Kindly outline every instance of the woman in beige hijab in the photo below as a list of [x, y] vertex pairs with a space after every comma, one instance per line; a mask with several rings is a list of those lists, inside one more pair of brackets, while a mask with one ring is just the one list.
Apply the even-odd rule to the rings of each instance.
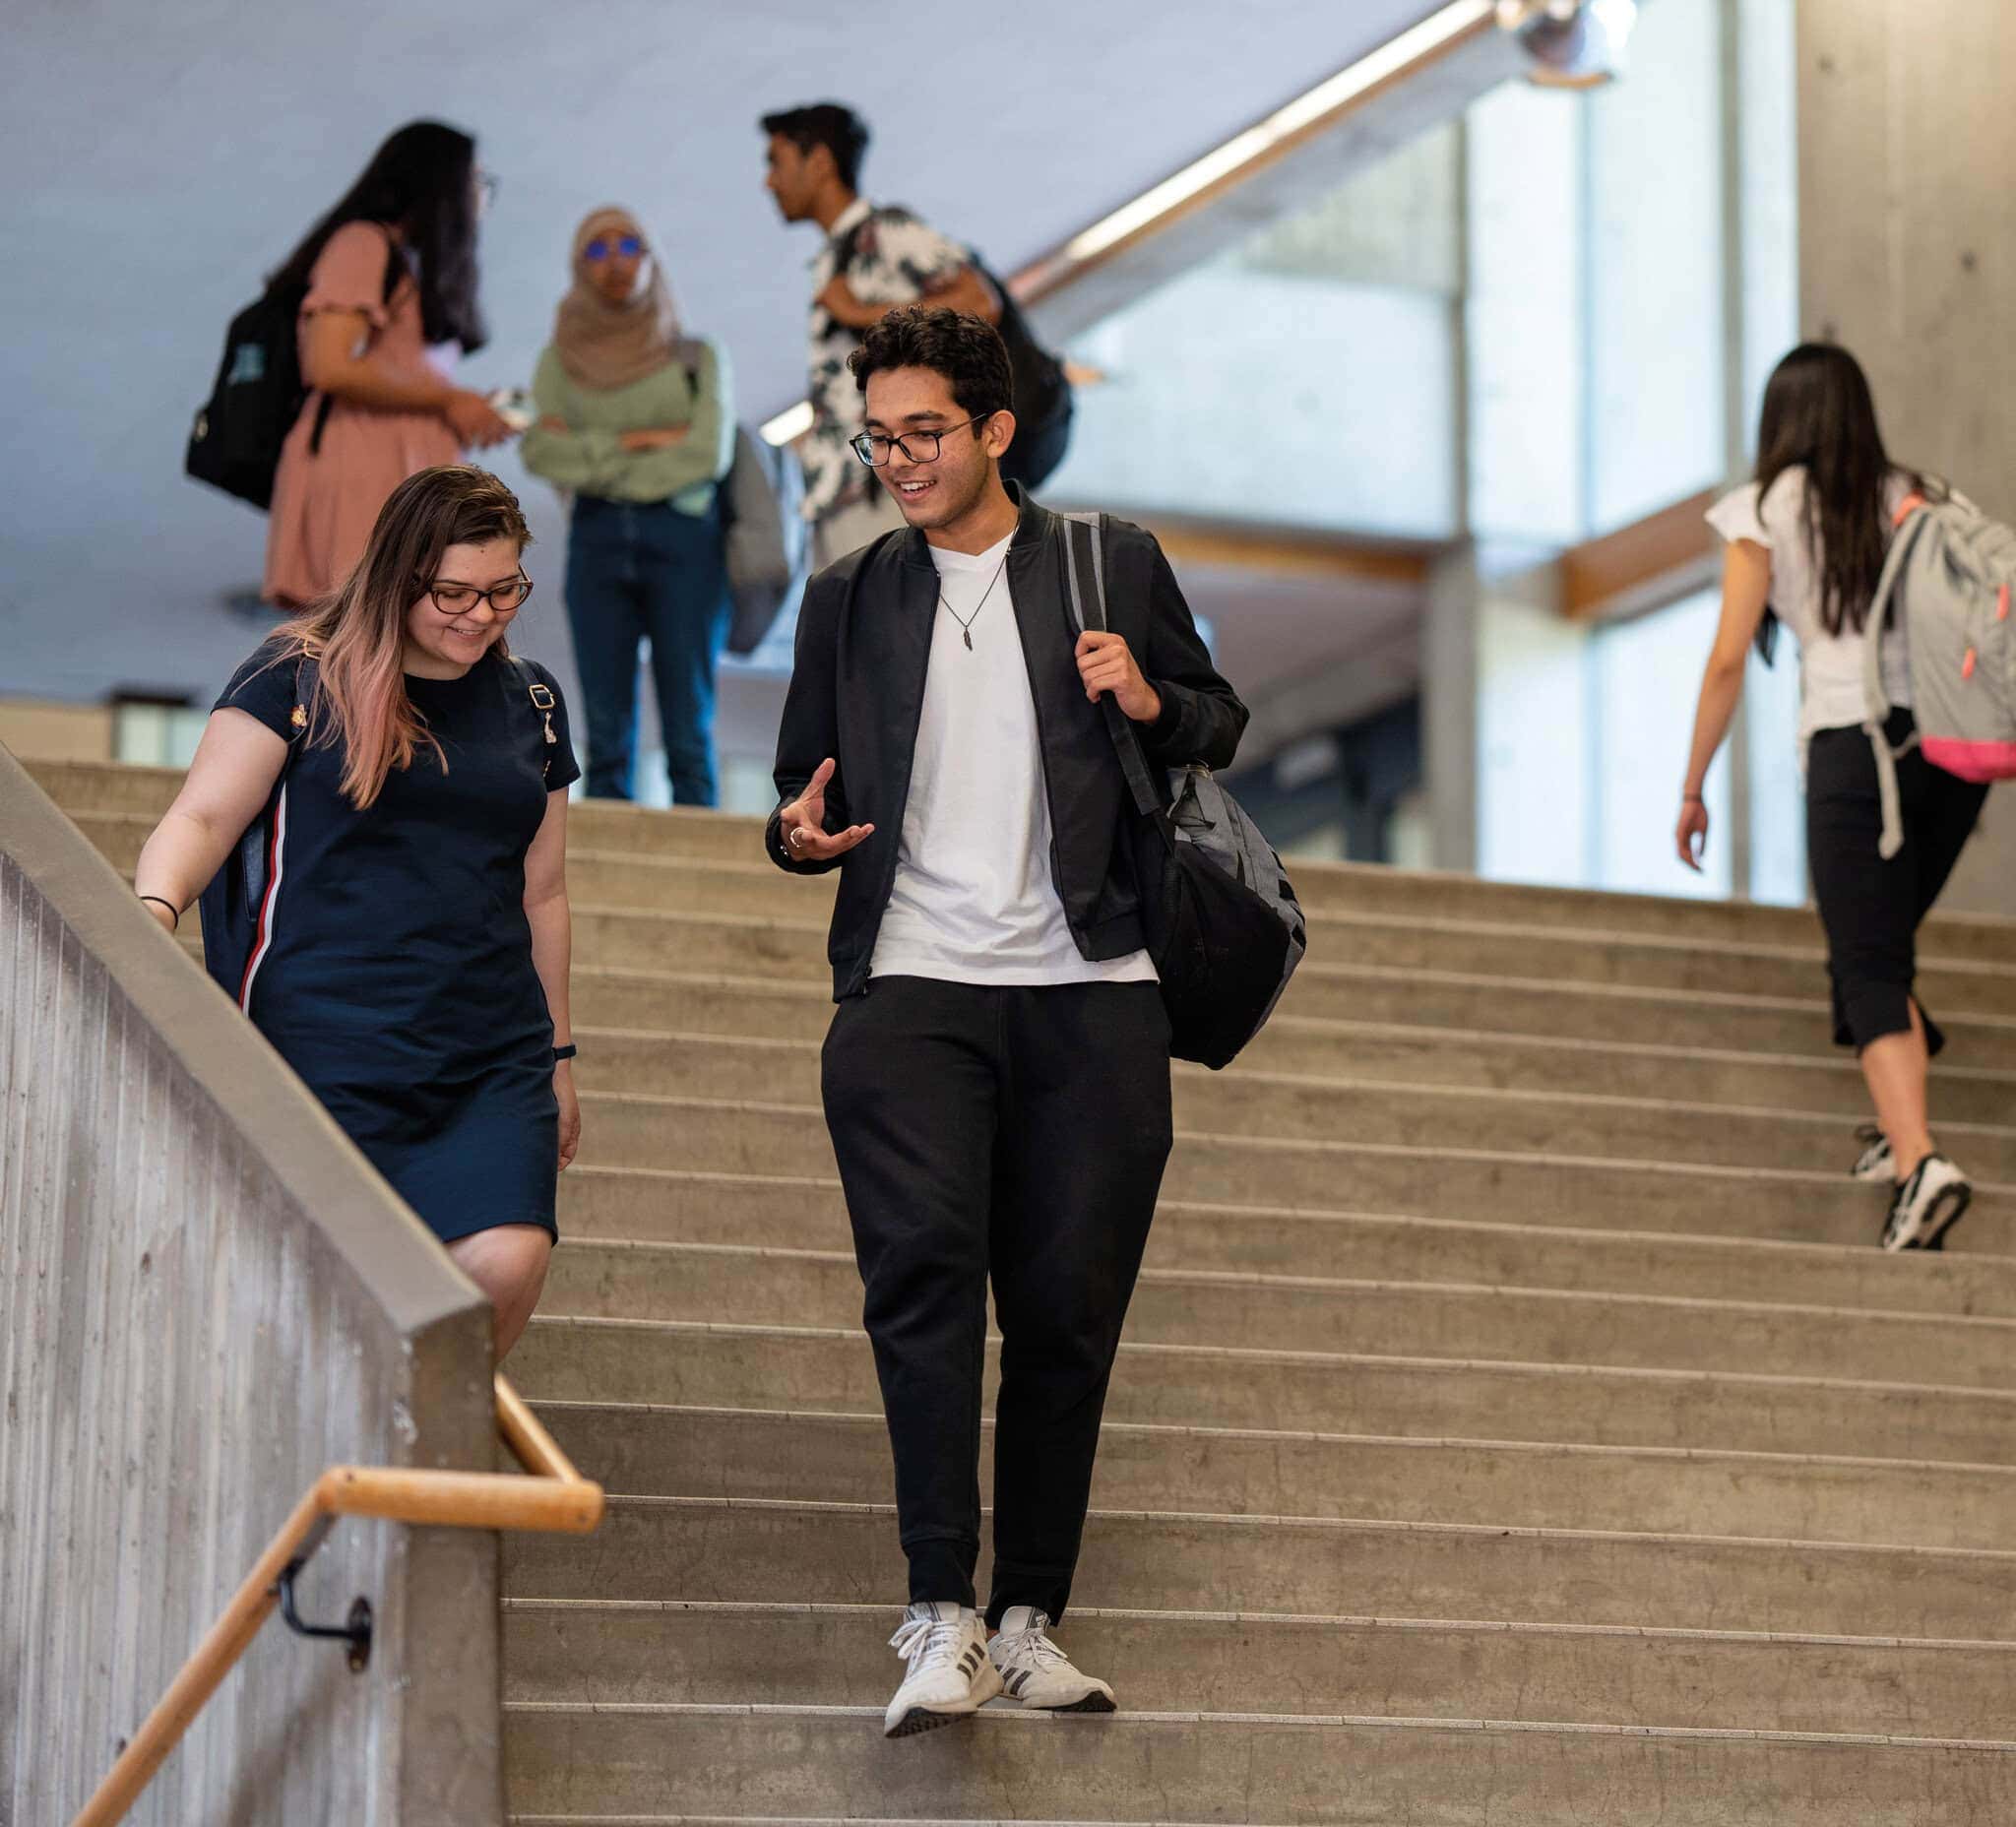
[[715, 341], [684, 338], [660, 260], [634, 216], [613, 206], [592, 212], [573, 237], [571, 288], [559, 304], [552, 341], [539, 359], [533, 390], [539, 419], [524, 436], [522, 452], [526, 468], [574, 495], [565, 586], [589, 749], [585, 790], [592, 796], [631, 799], [634, 792], [640, 642], [649, 638], [673, 801], [713, 806], [719, 797], [712, 738], [716, 667], [729, 614], [719, 490], [731, 462], [734, 425], [725, 353]]

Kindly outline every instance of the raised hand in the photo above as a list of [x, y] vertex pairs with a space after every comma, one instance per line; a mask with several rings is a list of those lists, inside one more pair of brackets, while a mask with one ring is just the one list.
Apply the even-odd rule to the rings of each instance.
[[872, 824], [854, 824], [838, 833], [829, 834], [824, 830], [826, 789], [835, 771], [835, 761], [830, 757], [822, 761], [798, 798], [784, 807], [780, 814], [781, 837], [787, 852], [795, 861], [824, 861], [843, 855], [871, 836], [875, 828]]

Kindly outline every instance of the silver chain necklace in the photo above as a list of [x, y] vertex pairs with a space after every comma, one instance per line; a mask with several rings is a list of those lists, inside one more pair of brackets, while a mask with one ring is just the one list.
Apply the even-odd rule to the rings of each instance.
[[970, 617], [961, 618], [945, 597], [941, 581], [938, 602], [961, 626], [964, 645], [969, 652], [974, 651], [971, 629], [985, 606], [1005, 568], [1007, 557], [1005, 553], [979, 602]]

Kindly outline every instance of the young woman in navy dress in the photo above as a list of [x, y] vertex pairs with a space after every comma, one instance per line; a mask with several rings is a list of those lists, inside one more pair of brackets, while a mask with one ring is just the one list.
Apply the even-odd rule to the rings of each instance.
[[555, 1232], [556, 1177], [579, 1146], [568, 1003], [570, 925], [564, 879], [566, 788], [578, 776], [560, 696], [544, 668], [511, 657], [504, 636], [532, 590], [520, 560], [530, 537], [516, 498], [496, 477], [469, 466], [438, 466], [408, 478], [384, 505], [361, 562], [336, 596], [284, 626], [242, 665], [219, 700], [179, 796], [141, 853], [135, 889], [169, 929], [258, 818], [269, 821], [269, 865], [238, 993], [240, 1004], [337, 1121], [495, 1303], [499, 1357], [516, 1342], [537, 1301]]

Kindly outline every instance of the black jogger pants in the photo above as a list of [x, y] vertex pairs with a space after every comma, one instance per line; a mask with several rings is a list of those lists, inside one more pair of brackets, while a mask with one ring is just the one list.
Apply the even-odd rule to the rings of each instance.
[[[1896, 762], [1905, 841], [1895, 857], [1885, 860], [1878, 851], [1881, 812], [1874, 751], [1866, 733], [1858, 727], [1822, 729], [1810, 738], [1806, 787], [1808, 856], [1818, 909], [1828, 941], [1836, 1043], [1860, 1049], [1879, 1038], [1909, 1031], [1915, 981], [1917, 929], [1942, 890], [1981, 813], [1987, 787], [1963, 781], [1929, 763], [1916, 746]], [[1916, 729], [1910, 712], [1893, 711], [1885, 735], [1895, 747]], [[1929, 1053], [1938, 1053], [1944, 1036], [1920, 1002]]]
[[1062, 1616], [1079, 1552], [1106, 1386], [1171, 1142], [1168, 1022], [1156, 983], [995, 987], [891, 976], [838, 1006], [822, 1054], [824, 1104], [846, 1193], [895, 1462], [900, 1538], [910, 1563], [910, 1598], [972, 1605], [980, 1532], [981, 1408], [989, 1275], [1003, 1343], [994, 1459], [994, 1558], [988, 1621], [1020, 1603]]

